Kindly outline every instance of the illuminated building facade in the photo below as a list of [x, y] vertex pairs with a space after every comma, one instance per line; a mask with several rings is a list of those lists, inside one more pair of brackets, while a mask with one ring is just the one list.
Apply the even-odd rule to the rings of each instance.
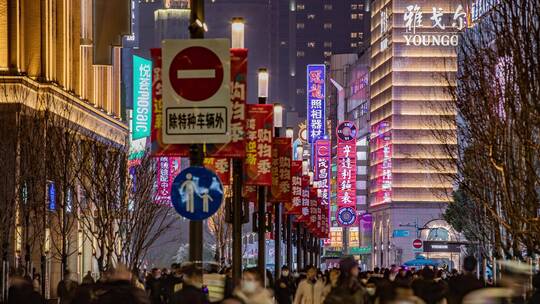
[[[34, 1], [16, 0], [0, 0], [0, 135], [2, 139], [0, 146], [0, 164], [1, 170], [0, 192], [2, 259], [5, 272], [0, 275], [5, 279], [9, 268], [40, 272], [44, 287], [43, 294], [47, 299], [56, 298], [56, 285], [62, 276], [61, 260], [79, 280], [88, 271], [97, 272], [92, 261], [92, 239], [86, 237], [81, 225], [75, 221], [71, 208], [74, 197], [81, 195], [80, 188], [59, 184], [57, 171], [64, 164], [58, 159], [81, 159], [81, 142], [98, 142], [108, 147], [125, 148], [128, 131], [122, 104], [121, 83], [121, 37], [130, 33], [129, 0]], [[68, 240], [63, 243], [69, 255], [59, 258], [57, 241], [62, 238], [57, 234], [61, 204], [64, 220], [72, 224], [68, 227], [64, 225]], [[72, 149], [66, 151], [68, 134], [73, 134]], [[27, 219], [32, 216], [40, 218], [43, 227]], [[28, 211], [29, 205], [40, 206], [40, 211]], [[2, 296], [6, 295], [6, 285], [1, 285]], [[70, 180], [65, 174], [63, 180]]]
[[[440, 218], [451, 198], [452, 184], [448, 175], [456, 171], [444, 147], [456, 145], [455, 141], [443, 142], [436, 132], [455, 132], [455, 125], [447, 123], [455, 114], [447, 108], [451, 98], [447, 92], [457, 68], [455, 47], [458, 43], [458, 32], [466, 27], [466, 12], [460, 1], [434, 0], [373, 0], [372, 4], [371, 35], [370, 116], [371, 133], [370, 140], [370, 170], [369, 209], [373, 216], [373, 265], [384, 266], [403, 263], [422, 251], [413, 249], [412, 242], [423, 235], [425, 230], [431, 231], [430, 223]], [[456, 237], [450, 232], [448, 242]]]

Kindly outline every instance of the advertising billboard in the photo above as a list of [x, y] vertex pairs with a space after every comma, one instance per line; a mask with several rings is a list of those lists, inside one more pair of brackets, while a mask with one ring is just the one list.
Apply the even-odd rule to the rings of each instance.
[[134, 140], [144, 138], [150, 136], [151, 132], [152, 102], [152, 61], [135, 55], [133, 57], [133, 132], [132, 136]]
[[314, 64], [307, 66], [307, 104], [308, 136], [308, 143], [314, 143], [319, 138], [323, 137], [325, 134], [325, 64]]

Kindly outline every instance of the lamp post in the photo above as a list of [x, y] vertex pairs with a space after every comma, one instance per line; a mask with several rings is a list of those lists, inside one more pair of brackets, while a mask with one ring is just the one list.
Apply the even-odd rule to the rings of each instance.
[[[242, 192], [243, 178], [243, 160], [238, 158], [233, 158], [233, 197], [232, 220], [233, 224], [232, 247], [232, 266], [233, 282], [236, 284], [241, 279], [242, 267], [242, 230], [243, 206]], [[231, 33], [231, 48], [244, 48], [244, 19], [239, 17], [232, 18]]]
[[[265, 249], [266, 251], [265, 243], [266, 221], [266, 187], [262, 186], [258, 186], [258, 192], [257, 203], [258, 207], [257, 216], [258, 226], [257, 224], [258, 240], [258, 268], [261, 275], [263, 279], [263, 286], [265, 286], [266, 270]], [[268, 96], [268, 83], [269, 77], [267, 69], [261, 67], [258, 71], [258, 104], [266, 104]]]
[[[281, 261], [281, 202], [275, 202], [274, 208], [275, 220], [274, 238], [275, 250], [274, 249], [275, 255], [275, 278], [277, 279], [280, 271]], [[283, 126], [283, 106], [279, 103], [274, 103], [274, 137], [279, 138], [281, 129]]]
[[[291, 231], [292, 227], [292, 218], [290, 214], [286, 214], [286, 228], [285, 232], [286, 248], [286, 263], [288, 267], [292, 270], [292, 235]], [[286, 137], [292, 139], [294, 135], [294, 131], [293, 128], [288, 127], [286, 130]]]

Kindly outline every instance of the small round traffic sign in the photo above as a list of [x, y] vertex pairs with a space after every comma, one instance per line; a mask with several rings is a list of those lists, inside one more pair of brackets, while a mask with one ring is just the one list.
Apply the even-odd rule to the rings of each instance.
[[195, 102], [203, 101], [213, 96], [220, 88], [223, 82], [224, 76], [223, 64], [217, 54], [208, 48], [197, 46], [193, 46], [184, 49], [177, 54], [172, 61], [169, 68], [169, 78], [171, 85], [176, 93], [183, 98], [190, 101]]
[[174, 180], [171, 189], [171, 200], [176, 211], [182, 216], [191, 220], [203, 220], [213, 215], [220, 207], [222, 203], [224, 194], [223, 186], [217, 175], [213, 172], [203, 167], [190, 167], [180, 172], [180, 173]]
[[422, 240], [418, 239], [415, 239], [413, 242], [413, 247], [417, 249], [423, 248], [422, 247]]

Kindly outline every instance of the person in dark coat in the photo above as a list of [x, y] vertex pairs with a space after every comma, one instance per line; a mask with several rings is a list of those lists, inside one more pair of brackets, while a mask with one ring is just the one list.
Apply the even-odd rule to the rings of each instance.
[[181, 268], [179, 264], [175, 263], [171, 265], [171, 273], [164, 278], [163, 279], [163, 287], [165, 295], [164, 302], [167, 303], [171, 303], [175, 292], [181, 290], [183, 281], [182, 276]]
[[449, 288], [448, 299], [449, 304], [461, 304], [465, 295], [475, 290], [483, 288], [484, 284], [476, 277], [475, 272], [477, 265], [476, 259], [472, 256], [467, 256], [464, 260], [463, 266], [464, 270], [463, 274], [459, 275], [455, 275], [451, 277], [448, 281]]
[[64, 279], [59, 282], [57, 286], [57, 294], [60, 301], [58, 302], [61, 304], [71, 304], [76, 290], [78, 286], [78, 282], [72, 279], [71, 271], [67, 270], [66, 270], [64, 274]]
[[357, 261], [351, 256], [341, 258], [340, 265], [340, 275], [336, 287], [334, 287], [326, 297], [323, 304], [342, 304], [346, 303], [355, 304], [362, 304], [366, 303], [367, 293], [358, 280], [359, 270]]
[[135, 287], [132, 283], [132, 274], [124, 266], [120, 266], [110, 273], [110, 275], [106, 281], [93, 284], [85, 284], [80, 286], [77, 290], [74, 296], [73, 303], [82, 304], [118, 304], [122, 303], [131, 304], [150, 304], [150, 300], [143, 289]]
[[183, 279], [183, 286], [181, 290], [175, 293], [172, 300], [171, 304], [208, 304], [209, 302], [206, 294], [202, 291], [203, 285], [202, 269], [192, 264], [182, 267]]
[[24, 278], [21, 274], [17, 273], [13, 273], [11, 277], [10, 277], [8, 293], [8, 299], [7, 304], [18, 304], [22, 303], [33, 304], [44, 304], [46, 303], [44, 299], [38, 292], [34, 291], [33, 287], [32, 282]]
[[414, 293], [418, 297], [423, 300], [427, 304], [435, 304], [440, 303], [445, 299], [447, 295], [448, 289], [446, 282], [439, 280], [435, 280], [435, 271], [426, 266], [421, 272], [421, 277], [413, 281], [411, 286]]
[[281, 268], [281, 276], [276, 280], [275, 289], [275, 293], [276, 299], [278, 304], [292, 304], [292, 298], [295, 292], [294, 283], [291, 277], [289, 268], [286, 265]]
[[149, 295], [152, 304], [161, 304], [163, 303], [162, 298], [163, 281], [161, 277], [161, 273], [160, 269], [156, 268], [151, 269], [151, 274], [149, 278], [147, 279], [146, 284], [146, 290]]
[[528, 304], [531, 304], [540, 303], [540, 272], [539, 272], [534, 275], [533, 277], [532, 284], [534, 288], [534, 292], [531, 298], [529, 299]]
[[94, 284], [95, 282], [94, 278], [92, 276], [92, 272], [90, 271], [88, 271], [86, 275], [83, 277], [82, 281], [82, 285], [85, 285]]

